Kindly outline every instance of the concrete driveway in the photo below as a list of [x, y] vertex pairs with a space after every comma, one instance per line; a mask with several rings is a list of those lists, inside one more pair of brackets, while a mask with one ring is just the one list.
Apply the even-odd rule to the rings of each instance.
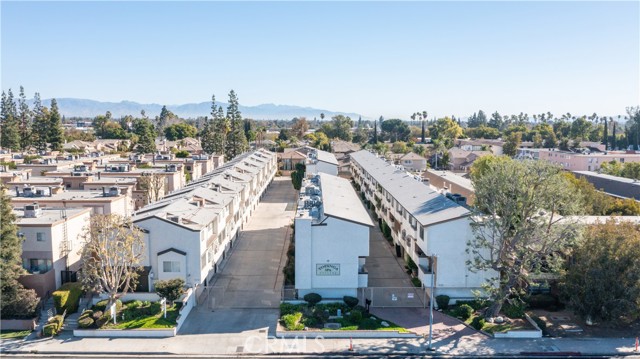
[[396, 257], [394, 250], [384, 237], [375, 221], [375, 226], [370, 231], [370, 253], [366, 260], [366, 266], [369, 273], [368, 282], [368, 287], [413, 287], [409, 276], [404, 270], [404, 262], [402, 258]]
[[179, 334], [232, 333], [267, 332], [275, 334], [275, 324], [278, 318], [282, 284], [284, 279], [282, 269], [286, 263], [286, 250], [289, 244], [290, 228], [295, 211], [291, 203], [295, 203], [297, 196], [289, 177], [276, 177], [242, 232], [227, 262], [213, 280], [208, 298], [200, 305], [193, 309], [182, 328]]

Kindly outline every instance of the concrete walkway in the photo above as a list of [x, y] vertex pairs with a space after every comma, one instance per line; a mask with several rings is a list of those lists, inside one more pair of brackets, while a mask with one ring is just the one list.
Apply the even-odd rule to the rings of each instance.
[[383, 236], [383, 235], [375, 221], [375, 225], [370, 231], [370, 251], [369, 256], [366, 261], [366, 266], [369, 273], [369, 287], [413, 287], [409, 276], [404, 270], [404, 263], [403, 259], [396, 256], [393, 248]]

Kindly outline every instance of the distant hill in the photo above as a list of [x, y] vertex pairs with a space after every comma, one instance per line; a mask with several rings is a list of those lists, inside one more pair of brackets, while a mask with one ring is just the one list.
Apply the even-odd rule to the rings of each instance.
[[[115, 118], [127, 115], [138, 116], [143, 109], [148, 117], [153, 117], [159, 115], [162, 108], [162, 104], [142, 104], [130, 101], [112, 102], [104, 102], [86, 99], [66, 98], [56, 98], [61, 114], [67, 117], [93, 117], [110, 111]], [[319, 120], [321, 112], [325, 114], [325, 119], [330, 119], [333, 115], [341, 114], [357, 120], [360, 115], [356, 113], [348, 113], [308, 107], [268, 104], [263, 104], [255, 106], [240, 106], [240, 110], [244, 118], [263, 119], [280, 119], [287, 120], [297, 117], [305, 117], [311, 121], [315, 116]], [[211, 102], [203, 102], [178, 105], [167, 105], [168, 109], [177, 115], [184, 118], [195, 118], [201, 116], [210, 116], [211, 108]], [[50, 99], [44, 99], [43, 104], [48, 107], [50, 106]], [[217, 103], [218, 106], [222, 105], [226, 109], [227, 103]]]

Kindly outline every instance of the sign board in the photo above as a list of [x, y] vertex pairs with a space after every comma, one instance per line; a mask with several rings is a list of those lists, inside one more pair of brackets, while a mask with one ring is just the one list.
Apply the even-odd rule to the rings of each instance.
[[328, 264], [316, 264], [316, 275], [319, 276], [339, 276], [340, 274], [340, 264], [330, 264], [326, 263]]
[[414, 297], [414, 293], [407, 293], [407, 298], [409, 299], [413, 299]]
[[392, 298], [391, 296], [392, 301], [397, 301], [398, 299], [398, 297], [394, 294], [392, 294]]

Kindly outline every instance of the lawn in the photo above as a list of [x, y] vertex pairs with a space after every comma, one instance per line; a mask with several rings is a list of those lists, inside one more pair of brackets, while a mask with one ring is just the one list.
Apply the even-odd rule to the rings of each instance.
[[21, 331], [19, 330], [1, 330], [0, 333], [0, 339], [22, 339], [27, 336], [32, 332], [28, 330]]
[[105, 300], [99, 302], [91, 308], [92, 310], [83, 312], [78, 321], [79, 326], [84, 329], [134, 329], [143, 328], [147, 329], [154, 328], [163, 329], [176, 327], [177, 323], [177, 319], [181, 307], [181, 303], [175, 304], [171, 307], [167, 307], [167, 315], [164, 319], [161, 303], [157, 302], [142, 301], [136, 300], [123, 303], [118, 300], [116, 304], [117, 312], [115, 325], [106, 308], [108, 302]]
[[124, 320], [122, 320], [122, 312], [117, 315], [117, 324], [115, 324], [111, 321], [102, 326], [101, 329], [126, 329], [149, 328], [172, 328], [176, 326], [176, 321], [179, 314], [179, 307], [175, 305], [172, 307], [167, 307], [167, 316], [165, 319], [161, 309], [160, 312], [152, 315], [141, 316], [132, 311], [134, 310], [124, 309]]
[[[408, 333], [409, 331], [392, 322], [371, 315], [365, 312], [363, 308], [358, 306], [352, 309], [343, 303], [318, 304], [314, 306], [306, 304], [300, 304], [296, 305], [284, 303], [281, 306], [281, 316], [280, 320], [283, 326], [289, 330], [304, 330], [305, 327], [311, 330], [334, 330], [336, 329], [325, 328], [323, 324], [330, 323], [339, 323], [342, 327], [336, 330], [365, 330], [398, 331], [404, 333]], [[329, 319], [331, 317], [336, 316], [339, 309], [342, 313], [342, 317]], [[386, 321], [387, 327], [381, 324]]]

